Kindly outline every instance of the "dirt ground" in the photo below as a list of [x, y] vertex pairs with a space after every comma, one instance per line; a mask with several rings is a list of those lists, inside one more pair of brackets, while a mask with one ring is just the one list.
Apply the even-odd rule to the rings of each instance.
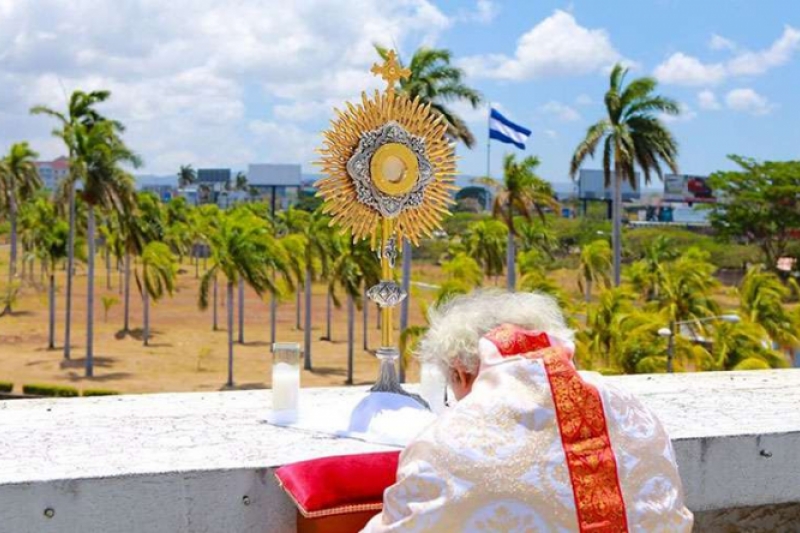
[[[227, 375], [227, 340], [224, 286], [220, 284], [218, 317], [220, 330], [212, 331], [212, 310], [200, 311], [197, 305], [199, 281], [195, 279], [194, 266], [182, 264], [177, 293], [151, 306], [151, 342], [145, 347], [141, 341], [142, 303], [134, 282], [131, 295], [131, 334], [122, 335], [123, 315], [122, 296], [119, 292], [119, 278], [114, 271], [109, 291], [103, 260], [98, 256], [95, 286], [95, 377], [84, 378], [86, 330], [86, 271], [81, 267], [74, 282], [71, 361], [63, 359], [65, 271], [57, 272], [56, 350], [47, 350], [47, 293], [45, 287], [24, 286], [11, 316], [0, 317], [0, 381], [13, 381], [16, 393], [27, 383], [65, 384], [80, 388], [103, 388], [128, 393], [218, 390], [225, 384]], [[246, 290], [244, 344], [236, 343], [234, 349], [234, 378], [237, 388], [261, 388], [270, 386], [271, 353], [269, 349], [270, 299], [261, 300], [254, 292]], [[335, 386], [344, 384], [346, 372], [346, 308], [333, 309], [332, 342], [319, 339], [326, 333], [325, 315], [326, 287], [314, 285], [312, 303], [313, 342], [312, 349], [313, 371], [302, 373], [303, 386]], [[361, 312], [356, 311], [356, 332], [354, 378], [356, 384], [370, 384], [376, 379], [378, 365], [374, 354], [364, 350]], [[278, 306], [277, 341], [303, 342], [303, 331], [295, 328], [295, 299], [291, 296]], [[434, 291], [413, 288], [410, 323], [424, 323], [420, 302], [432, 297]], [[371, 351], [378, 347], [380, 334], [374, 305], [369, 308], [368, 344]], [[103, 296], [113, 296], [119, 300], [104, 318]], [[7, 246], [0, 249], [0, 272], [7, 272]], [[409, 370], [409, 380], [415, 380], [418, 371], [415, 364]], [[419, 269], [415, 267], [414, 277], [431, 278]], [[5, 289], [5, 279], [0, 284], [0, 291]]]

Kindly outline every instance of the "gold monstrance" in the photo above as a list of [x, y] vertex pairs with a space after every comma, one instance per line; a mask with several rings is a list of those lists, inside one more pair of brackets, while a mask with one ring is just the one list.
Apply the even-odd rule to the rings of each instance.
[[318, 193], [324, 200], [323, 212], [332, 215], [332, 223], [350, 231], [354, 240], [369, 239], [381, 262], [382, 280], [368, 290], [368, 297], [382, 307], [382, 340], [377, 355], [381, 359], [380, 376], [372, 391], [406, 393], [399, 384], [394, 366], [400, 354], [394, 341], [393, 308], [408, 295], [393, 277], [398, 243], [405, 239], [417, 246], [421, 237], [440, 227], [440, 221], [448, 212], [456, 167], [454, 149], [446, 134], [447, 126], [440, 114], [431, 110], [431, 105], [395, 92], [395, 83], [410, 76], [410, 71], [399, 64], [394, 51], [389, 51], [383, 65], [375, 64], [370, 70], [388, 83], [385, 92], [376, 91], [371, 99], [363, 92], [360, 105], [347, 103], [346, 111], [335, 110], [336, 116], [330, 129], [326, 131], [320, 166], [326, 176], [317, 182]]

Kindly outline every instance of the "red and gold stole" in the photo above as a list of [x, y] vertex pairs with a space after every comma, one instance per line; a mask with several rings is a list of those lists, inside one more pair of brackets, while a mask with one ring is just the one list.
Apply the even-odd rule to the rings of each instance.
[[572, 484], [580, 531], [595, 533], [619, 533], [628, 531], [625, 506], [600, 394], [596, 388], [582, 379], [562, 349], [553, 347], [545, 333], [530, 331], [514, 326], [505, 325], [497, 328], [485, 336], [498, 348], [502, 357], [519, 356], [531, 359], [542, 359], [551, 389], [563, 447]]

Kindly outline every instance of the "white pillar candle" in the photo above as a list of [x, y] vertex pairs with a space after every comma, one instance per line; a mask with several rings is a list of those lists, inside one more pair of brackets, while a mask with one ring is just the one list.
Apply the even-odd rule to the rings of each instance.
[[296, 419], [298, 406], [300, 383], [300, 367], [281, 362], [273, 365], [272, 378], [272, 407], [275, 412], [281, 411], [281, 413], [275, 413], [275, 416], [281, 418], [280, 422], [288, 422]]
[[436, 365], [428, 364], [422, 364], [420, 372], [420, 393], [423, 398], [429, 405], [431, 409], [434, 413], [441, 413], [444, 409], [444, 391], [447, 384], [444, 376]]

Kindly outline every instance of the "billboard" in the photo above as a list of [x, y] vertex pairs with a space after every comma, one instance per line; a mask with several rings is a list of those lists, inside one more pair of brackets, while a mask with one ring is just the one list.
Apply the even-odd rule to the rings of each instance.
[[[605, 187], [605, 179], [603, 170], [592, 170], [582, 169], [579, 174], [578, 189], [578, 198], [582, 200], [613, 200], [613, 193], [611, 187]], [[637, 186], [634, 190], [629, 181], [625, 180], [623, 183], [621, 192], [623, 201], [637, 200], [641, 197], [640, 188], [641, 184], [640, 177], [640, 173], [636, 172], [634, 180]], [[611, 183], [613, 183], [615, 178], [615, 173], [611, 171]]]
[[301, 165], [297, 164], [250, 164], [248, 170], [248, 184], [257, 187], [261, 186], [272, 187], [301, 187]]
[[716, 203], [717, 200], [712, 189], [709, 185], [707, 176], [683, 175], [667, 174], [664, 178], [664, 200], [670, 202], [693, 203]]

